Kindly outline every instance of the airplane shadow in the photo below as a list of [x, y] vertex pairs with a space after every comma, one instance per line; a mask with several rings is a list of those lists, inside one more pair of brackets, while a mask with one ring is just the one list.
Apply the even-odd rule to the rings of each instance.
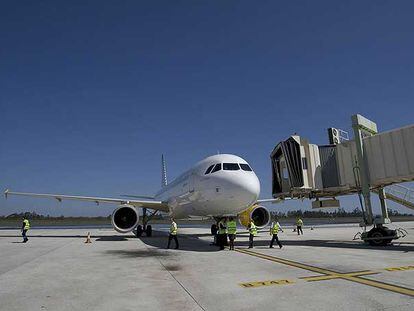
[[[93, 239], [97, 239], [94, 241], [125, 241], [129, 239], [133, 239], [137, 238], [133, 235], [91, 235], [92, 240]], [[87, 235], [45, 235], [41, 234], [43, 235], [28, 235], [29, 238], [80, 238], [85, 239]], [[22, 236], [20, 235], [15, 234], [17, 235], [0, 235], [0, 238], [10, 237], [14, 237], [18, 238]]]
[[[196, 235], [190, 235], [178, 234], [177, 238], [179, 242], [179, 250], [182, 251], [208, 252], [214, 252], [219, 251], [218, 246], [210, 245], [212, 241], [206, 241], [199, 238], [199, 236], [204, 236], [204, 234]], [[153, 231], [153, 237], [140, 237], [140, 240], [147, 245], [159, 249], [166, 249], [168, 242], [168, 235], [164, 232], [157, 231]], [[176, 243], [172, 239], [171, 243], [170, 248], [174, 248]]]
[[[133, 236], [124, 237], [126, 236], [119, 236], [115, 235], [113, 236], [102, 236], [96, 239], [95, 241], [127, 241], [131, 238], [136, 238]], [[90, 237], [93, 238], [93, 236]]]
[[[210, 241], [205, 241], [199, 238], [205, 234], [195, 235], [178, 235], [179, 246], [181, 251], [211, 252], [214, 252], [219, 250], [218, 246], [212, 245]], [[159, 249], [166, 249], [168, 242], [168, 235], [164, 232], [154, 230], [152, 237], [147, 237], [143, 236], [139, 238], [142, 242], [149, 246]], [[118, 234], [120, 235], [91, 235], [91, 240], [98, 242], [119, 242], [138, 239], [134, 235], [130, 234], [126, 235]], [[58, 239], [73, 238], [86, 239], [86, 235], [56, 235], [38, 234], [36, 235], [29, 235], [29, 238], [33, 239], [40, 238], [54, 238]], [[141, 254], [139, 250], [128, 250], [122, 251], [114, 250], [113, 253], [119, 253], [124, 256], [145, 257], [147, 255]], [[0, 239], [8, 237], [15, 238], [21, 238], [21, 235], [12, 235], [0, 235]], [[171, 243], [170, 248], [174, 248], [176, 243], [172, 240]], [[10, 242], [13, 243], [22, 243], [20, 242]], [[146, 253], [151, 253], [146, 250], [145, 250]], [[153, 256], [158, 255], [154, 253]]]

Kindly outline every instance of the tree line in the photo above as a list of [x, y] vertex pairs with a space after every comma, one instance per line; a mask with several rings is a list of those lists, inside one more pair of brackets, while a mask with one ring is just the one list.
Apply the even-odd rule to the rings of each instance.
[[[287, 218], [295, 218], [299, 217], [306, 218], [329, 218], [352, 217], [363, 217], [362, 209], [356, 208], [351, 211], [347, 211], [343, 208], [339, 208], [333, 211], [319, 210], [291, 210], [286, 212], [278, 211], [270, 211], [272, 217], [276, 217], [280, 219]], [[89, 217], [83, 216], [54, 216], [38, 214], [35, 212], [23, 212], [21, 213], [14, 213], [7, 216], [0, 216], [0, 219], [21, 219], [25, 217], [29, 219], [74, 219], [78, 218], [99, 219], [110, 219], [112, 215], [104, 216]], [[406, 213], [401, 213], [396, 210], [388, 209], [389, 216], [413, 216]], [[168, 215], [158, 214], [152, 219], [159, 219], [168, 218]]]
[[[293, 210], [285, 212], [277, 211], [271, 211], [272, 217], [276, 217], [281, 219], [286, 218], [295, 218], [299, 217], [304, 218], [330, 218], [353, 217], [362, 217], [363, 213], [361, 209], [356, 208], [351, 211], [347, 211], [343, 208], [339, 208], [333, 211], [319, 210]], [[410, 214], [402, 213], [395, 210], [389, 209], [388, 212], [389, 216], [411, 216]]]

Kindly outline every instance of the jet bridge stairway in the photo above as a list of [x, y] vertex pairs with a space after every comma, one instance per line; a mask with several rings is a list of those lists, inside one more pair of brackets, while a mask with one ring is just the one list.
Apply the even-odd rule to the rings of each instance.
[[[404, 206], [411, 209], [414, 209], [414, 189], [411, 189], [401, 185], [395, 184], [391, 185], [384, 188], [385, 194], [387, 199], [391, 200]], [[377, 190], [372, 191], [378, 194], [378, 190]]]

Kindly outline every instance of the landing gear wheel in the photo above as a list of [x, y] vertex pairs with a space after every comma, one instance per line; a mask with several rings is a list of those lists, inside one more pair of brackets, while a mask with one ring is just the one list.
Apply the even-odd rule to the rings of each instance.
[[212, 224], [211, 227], [211, 233], [213, 236], [217, 234], [218, 228], [216, 224]]
[[141, 237], [143, 233], [143, 229], [141, 225], [138, 225], [136, 229], [136, 236], [137, 238]]
[[147, 237], [151, 237], [152, 235], [152, 227], [151, 225], [147, 225], [146, 230], [145, 232]]

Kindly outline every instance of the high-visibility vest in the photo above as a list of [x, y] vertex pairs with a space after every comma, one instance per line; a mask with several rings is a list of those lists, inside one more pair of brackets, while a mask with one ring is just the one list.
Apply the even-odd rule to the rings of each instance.
[[24, 226], [24, 230], [29, 230], [30, 228], [30, 224], [28, 220], [26, 219], [23, 220]]
[[176, 235], [177, 233], [177, 224], [174, 222], [172, 222], [170, 228], [170, 234], [172, 235]]
[[250, 223], [249, 233], [253, 235], [254, 236], [258, 235], [257, 234], [257, 229], [253, 221]]
[[302, 226], [303, 225], [303, 221], [300, 219], [298, 219], [297, 222], [297, 226]]
[[278, 232], [279, 232], [281, 228], [280, 229], [280, 224], [277, 222], [276, 221], [273, 225], [271, 232], [272, 230], [272, 234], [278, 234]]
[[225, 222], [224, 221], [220, 221], [219, 224], [218, 234], [227, 234], [227, 228], [226, 230]]
[[227, 224], [227, 230], [228, 234], [236, 234], [237, 230], [237, 226], [236, 221], [232, 220], [233, 221], [228, 221]]

